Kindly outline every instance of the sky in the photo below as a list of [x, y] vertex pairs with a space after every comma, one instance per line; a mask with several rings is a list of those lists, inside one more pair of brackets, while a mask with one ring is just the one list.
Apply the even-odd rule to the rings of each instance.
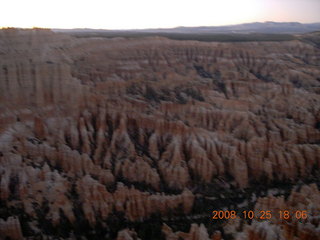
[[0, 0], [1, 13], [0, 14], [0, 27], [13, 27], [30, 28], [34, 27], [51, 28], [84, 28], [107, 29], [132, 29], [155, 28], [168, 28], [180, 26], [216, 26], [245, 23], [254, 22], [275, 21], [280, 22], [296, 22], [307, 23], [320, 22], [320, 0], [192, 0], [163, 0], [159, 1], [151, 0], [49, 0]]

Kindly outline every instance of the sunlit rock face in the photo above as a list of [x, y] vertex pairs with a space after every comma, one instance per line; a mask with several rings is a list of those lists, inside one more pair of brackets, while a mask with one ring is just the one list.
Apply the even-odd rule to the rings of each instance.
[[[206, 196], [202, 186], [216, 186], [231, 189], [242, 189], [253, 187], [255, 183], [272, 184], [279, 182], [294, 183], [299, 180], [311, 180], [319, 176], [320, 156], [320, 113], [319, 80], [320, 49], [297, 40], [286, 42], [208, 43], [192, 41], [175, 41], [157, 37], [132, 39], [77, 38], [44, 30], [24, 30], [8, 29], [0, 31], [0, 187], [1, 215], [0, 230], [13, 238], [20, 239], [20, 232], [26, 236], [45, 236], [80, 237], [101, 236], [116, 239], [144, 239], [133, 225], [120, 225], [159, 219], [197, 214], [195, 204], [198, 195]], [[221, 233], [209, 234], [204, 225], [192, 225], [189, 233], [178, 233], [159, 224], [159, 231], [165, 239], [222, 239]], [[236, 239], [271, 239], [261, 237], [271, 223], [252, 223]], [[318, 230], [303, 224], [290, 223], [305, 236], [297, 239], [309, 239]], [[259, 199], [256, 206], [268, 206], [287, 204], [284, 200], [271, 198]], [[301, 201], [299, 194], [293, 193], [288, 201], [293, 206]], [[124, 219], [116, 228], [109, 226], [113, 219]], [[278, 234], [278, 227], [272, 224], [272, 231]]]

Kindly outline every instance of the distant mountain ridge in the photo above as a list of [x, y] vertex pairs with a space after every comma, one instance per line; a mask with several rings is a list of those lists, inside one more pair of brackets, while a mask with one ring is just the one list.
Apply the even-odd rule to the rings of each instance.
[[96, 29], [90, 29], [86, 28], [82, 29], [52, 29], [53, 31], [62, 32], [68, 31], [85, 32], [95, 31], [108, 32], [136, 32], [151, 33], [155, 32], [160, 33], [184, 33], [188, 34], [192, 33], [197, 34], [211, 34], [218, 33], [216, 34], [227, 33], [239, 33], [243, 34], [248, 33], [258, 33], [281, 34], [301, 34], [316, 31], [320, 31], [320, 23], [311, 23], [305, 24], [297, 22], [276, 22], [269, 21], [265, 22], [258, 22], [239, 24], [235, 25], [217, 26], [208, 26], [190, 27], [186, 27], [182, 26], [174, 28], [168, 28], [146, 29], [136, 29], [118, 30]]

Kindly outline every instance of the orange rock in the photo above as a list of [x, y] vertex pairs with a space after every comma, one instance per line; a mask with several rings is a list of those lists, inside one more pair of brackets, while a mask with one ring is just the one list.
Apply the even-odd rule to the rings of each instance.
[[[233, 179], [228, 185], [245, 189], [253, 181], [295, 181], [314, 176], [320, 164], [319, 98], [318, 63], [319, 49], [299, 40], [279, 42], [223, 43], [188, 41], [176, 41], [158, 37], [130, 39], [80, 38], [41, 29], [28, 30], [9, 29], [0, 31], [0, 200], [8, 207], [21, 210], [37, 222], [36, 208], [46, 207], [45, 218], [57, 227], [61, 223], [60, 212], [72, 223], [77, 222], [76, 208], [82, 208], [85, 217], [93, 228], [100, 219], [106, 220], [110, 214], [116, 211], [122, 212], [128, 221], [144, 221], [156, 213], [164, 217], [171, 214], [189, 214], [192, 210], [195, 198], [193, 190], [201, 184], [213, 184], [216, 179]], [[280, 197], [269, 197], [257, 200], [256, 208], [304, 207], [316, 215], [319, 201], [316, 187], [303, 187], [301, 192], [293, 192], [287, 201]], [[242, 238], [272, 238], [279, 235], [291, 238], [294, 231], [302, 238], [312, 238], [318, 232], [307, 224], [291, 223], [280, 231], [271, 220], [270, 225], [257, 223], [247, 227], [242, 234]], [[181, 233], [181, 238], [198, 239], [208, 239], [204, 226], [193, 225], [189, 233]], [[178, 235], [169, 233], [168, 238], [175, 239]], [[218, 233], [214, 238], [220, 238]]]
[[0, 234], [1, 238], [6, 239], [4, 238], [9, 238], [13, 240], [20, 240], [24, 239], [23, 235], [22, 234], [20, 223], [18, 218], [14, 217], [10, 216], [12, 217], [8, 217], [8, 218], [6, 221], [2, 219], [0, 219]]

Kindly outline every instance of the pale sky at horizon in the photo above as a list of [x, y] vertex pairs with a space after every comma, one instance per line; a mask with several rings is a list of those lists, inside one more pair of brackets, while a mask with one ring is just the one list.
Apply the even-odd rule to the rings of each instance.
[[14, 27], [29, 28], [33, 27], [56, 28], [84, 28], [107, 29], [128, 29], [151, 28], [165, 28], [181, 26], [215, 26], [253, 22], [275, 21], [280, 22], [296, 22], [307, 23], [320, 22], [320, 0], [195, 0], [164, 0], [160, 1], [144, 0], [60, 0], [53, 1], [40, 0], [1, 0], [0, 27]]

